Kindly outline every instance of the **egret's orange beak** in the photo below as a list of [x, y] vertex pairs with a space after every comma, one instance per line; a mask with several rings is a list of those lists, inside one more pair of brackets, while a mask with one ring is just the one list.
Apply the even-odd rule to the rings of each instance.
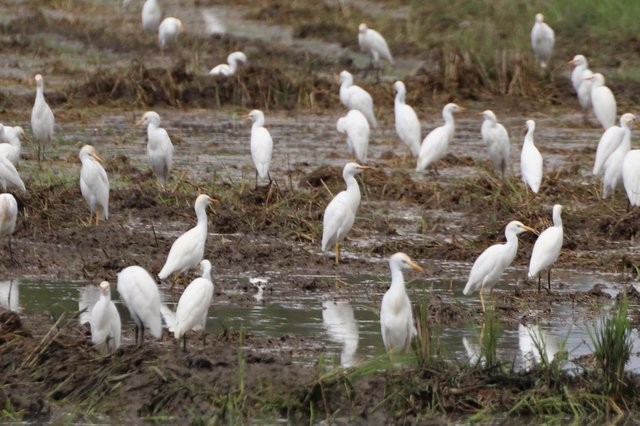
[[99, 157], [97, 153], [93, 153], [91, 154], [93, 158], [94, 158], [101, 163], [104, 163], [104, 160], [100, 157]]
[[142, 118], [137, 121], [136, 121], [134, 125], [135, 127], [139, 127], [143, 125], [144, 123], [144, 119]]
[[250, 115], [249, 114], [245, 114], [240, 117], [242, 119], [250, 119]]
[[536, 235], [539, 235], [539, 232], [538, 232], [534, 229], [525, 225], [522, 225], [522, 229], [523, 229]]
[[371, 167], [363, 165], [358, 165], [357, 168], [363, 170], [367, 169], [371, 169]]
[[575, 61], [573, 60], [571, 60], [566, 63], [569, 65], [575, 65]]
[[423, 272], [424, 272], [424, 269], [419, 265], [412, 261], [409, 261], [408, 264], [410, 267], [418, 271]]
[[217, 202], [215, 203], [219, 202], [219, 200], [215, 198], [209, 197], [209, 201], [212, 202]]

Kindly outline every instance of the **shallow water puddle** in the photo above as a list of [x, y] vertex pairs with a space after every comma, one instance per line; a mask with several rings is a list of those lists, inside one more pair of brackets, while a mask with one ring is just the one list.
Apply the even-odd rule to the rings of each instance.
[[[272, 277], [269, 287], [261, 297], [256, 293], [243, 291], [242, 279], [224, 277], [223, 295], [214, 300], [207, 325], [208, 332], [217, 335], [226, 329], [236, 331], [243, 329], [247, 334], [264, 339], [267, 343], [252, 348], [278, 356], [291, 356], [294, 362], [315, 363], [319, 352], [345, 367], [353, 366], [363, 361], [384, 353], [378, 318], [379, 304], [387, 284], [387, 276], [348, 277], [335, 294], [277, 289], [277, 278]], [[594, 306], [567, 306], [559, 304], [549, 304], [540, 320], [529, 320], [527, 324], [501, 323], [498, 344], [498, 358], [518, 370], [527, 369], [541, 360], [536, 341], [542, 341], [549, 361], [560, 351], [567, 351], [569, 361], [592, 352], [589, 332], [597, 321], [584, 319], [593, 317]], [[51, 282], [22, 280], [0, 281], [0, 307], [13, 309], [31, 321], [53, 323], [64, 311], [75, 313], [78, 308], [78, 299], [86, 282]], [[480, 362], [480, 326], [464, 321], [448, 325], [433, 325], [444, 355], [461, 363]], [[479, 305], [477, 294], [463, 297], [460, 291], [465, 283], [458, 280], [424, 281], [412, 280], [407, 285], [414, 304], [429, 295], [438, 297], [445, 303], [459, 303], [473, 309]], [[574, 271], [558, 271], [555, 276], [566, 284], [553, 291], [587, 291], [596, 283], [604, 284], [613, 298], [618, 293], [610, 276], [581, 274]], [[124, 344], [132, 344], [132, 323], [117, 294], [114, 290], [112, 294], [121, 315], [125, 331]], [[626, 366], [630, 370], [640, 373], [640, 340], [635, 329], [632, 334], [634, 355]], [[523, 274], [519, 271], [511, 271], [506, 278], [514, 284], [499, 287], [494, 296], [511, 291], [516, 285], [524, 286], [516, 277]], [[165, 296], [166, 303], [174, 310], [178, 296]], [[538, 312], [520, 312], [521, 318], [538, 318]], [[564, 368], [580, 368], [577, 364], [570, 362]], [[324, 276], [317, 279], [334, 281], [335, 277]], [[528, 291], [534, 288], [534, 283], [529, 283]]]

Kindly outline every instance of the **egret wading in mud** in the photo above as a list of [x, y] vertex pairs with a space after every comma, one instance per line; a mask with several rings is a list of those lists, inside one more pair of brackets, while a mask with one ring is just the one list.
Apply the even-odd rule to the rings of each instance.
[[[442, 111], [442, 115], [444, 119], [445, 124], [432, 130], [425, 138], [422, 142], [417, 162], [416, 171], [423, 171], [428, 167], [438, 161], [446, 155], [449, 144], [453, 138], [455, 129], [454, 113], [463, 111], [465, 109], [454, 103], [450, 103], [445, 105]], [[436, 174], [438, 169], [434, 167]]]
[[546, 69], [552, 54], [555, 40], [555, 34], [552, 28], [548, 24], [544, 22], [544, 14], [538, 13], [535, 17], [535, 22], [531, 31], [531, 40], [532, 46], [536, 60], [542, 69]]
[[396, 94], [394, 101], [395, 126], [396, 132], [401, 141], [408, 147], [413, 157], [417, 157], [420, 153], [421, 133], [421, 126], [417, 115], [413, 108], [405, 103], [406, 91], [406, 87], [402, 81], [396, 81], [393, 86]]
[[474, 263], [471, 269], [468, 280], [463, 291], [464, 296], [479, 290], [481, 306], [484, 313], [485, 307], [483, 297], [483, 290], [488, 289], [492, 293], [494, 285], [498, 282], [505, 269], [511, 265], [517, 253], [518, 245], [518, 235], [524, 232], [528, 232], [536, 233], [536, 231], [518, 221], [511, 221], [505, 228], [506, 243], [495, 244], [484, 250]]
[[534, 143], [535, 120], [527, 120], [526, 124], [527, 129], [521, 153], [521, 176], [522, 180], [525, 184], [525, 188], [528, 186], [534, 193], [538, 193], [541, 184], [543, 172], [543, 158]]
[[553, 225], [542, 232], [537, 239], [534, 245], [530, 261], [528, 276], [531, 279], [538, 276], [538, 291], [540, 291], [541, 285], [541, 275], [542, 271], [547, 270], [548, 286], [548, 291], [550, 291], [550, 287], [551, 267], [558, 257], [562, 248], [563, 240], [563, 228], [561, 216], [562, 206], [556, 203], [553, 208]]
[[95, 224], [98, 225], [101, 217], [108, 221], [109, 211], [109, 181], [106, 172], [101, 164], [102, 160], [91, 145], [85, 145], [80, 149], [79, 158], [82, 164], [80, 174], [80, 188], [83, 196], [89, 207], [90, 213], [88, 224], [92, 224], [93, 220], [93, 216], [95, 213]]
[[486, 145], [488, 154], [493, 166], [494, 173], [504, 179], [506, 173], [509, 167], [510, 147], [510, 143], [509, 136], [506, 129], [502, 124], [498, 123], [495, 114], [490, 110], [485, 110], [482, 114], [484, 118], [481, 128], [481, 134], [483, 141]]
[[358, 41], [361, 51], [369, 53], [371, 57], [371, 67], [379, 67], [381, 58], [389, 62], [389, 64], [393, 65], [394, 61], [387, 43], [383, 36], [379, 32], [368, 27], [364, 22], [359, 25]]
[[15, 230], [18, 212], [18, 206], [15, 198], [12, 194], [4, 193], [0, 195], [0, 238], [7, 241], [10, 258], [14, 262], [14, 257], [12, 249], [12, 236]]
[[237, 72], [240, 63], [246, 64], [247, 58], [243, 52], [239, 51], [231, 52], [227, 57], [227, 64], [220, 64], [216, 66], [209, 71], [209, 75], [229, 77], [233, 75]]
[[0, 150], [0, 157], [5, 157], [15, 166], [17, 166], [21, 157], [22, 147], [22, 141], [26, 141], [27, 139], [26, 135], [22, 127], [18, 126], [11, 127], [0, 124]]
[[370, 168], [351, 162], [345, 165], [343, 169], [343, 177], [346, 184], [347, 188], [336, 195], [327, 206], [324, 212], [323, 221], [323, 234], [321, 247], [323, 252], [327, 250], [330, 246], [335, 246], [335, 258], [336, 266], [340, 261], [340, 243], [346, 236], [351, 229], [355, 220], [357, 210], [360, 204], [361, 198], [360, 190], [355, 175], [363, 170]]
[[103, 281], [100, 285], [100, 297], [91, 310], [90, 319], [90, 323], [92, 342], [97, 350], [102, 354], [114, 353], [121, 346], [121, 320], [118, 312], [111, 298], [110, 286], [109, 282]]
[[605, 84], [605, 77], [600, 73], [596, 73], [589, 77], [584, 78], [591, 81], [591, 103], [594, 114], [601, 125], [605, 130], [614, 125], [617, 115], [617, 106], [615, 98], [612, 92]]
[[411, 260], [406, 254], [398, 252], [391, 256], [389, 262], [391, 274], [391, 285], [383, 297], [380, 310], [380, 318], [381, 332], [384, 345], [387, 352], [405, 352], [410, 346], [412, 338], [417, 334], [413, 319], [412, 308], [411, 303], [406, 291], [403, 270], [414, 269], [422, 272], [423, 268]]
[[367, 119], [371, 128], [377, 128], [377, 121], [375, 117], [373, 100], [370, 94], [365, 90], [359, 86], [353, 84], [353, 77], [348, 71], [344, 70], [339, 74], [340, 84], [340, 89], [339, 94], [341, 103], [349, 110], [355, 109], [360, 111]]
[[175, 272], [182, 273], [198, 265], [203, 259], [207, 235], [208, 225], [206, 208], [214, 201], [218, 201], [204, 194], [200, 194], [196, 199], [194, 206], [197, 222], [196, 226], [192, 228], [183, 234], [172, 244], [166, 261], [158, 276], [160, 280], [164, 280]]
[[[631, 151], [631, 131], [630, 127], [636, 117], [632, 114], [626, 113], [620, 119], [622, 130], [622, 137], [617, 147], [608, 157], [605, 161], [602, 167], [604, 172], [602, 182], [603, 185], [602, 194], [603, 199], [614, 193], [616, 189], [623, 186], [623, 163], [626, 156]], [[618, 126], [612, 126], [607, 131], [615, 128]]]
[[135, 343], [142, 346], [144, 339], [144, 328], [149, 328], [151, 334], [154, 338], [159, 339], [162, 333], [162, 325], [160, 309], [160, 296], [158, 288], [155, 281], [149, 273], [143, 268], [139, 266], [129, 266], [117, 274], [117, 288], [118, 292], [128, 309], [131, 317], [135, 324]]
[[250, 145], [252, 158], [256, 171], [255, 187], [258, 187], [258, 179], [269, 179], [269, 185], [273, 182], [269, 172], [270, 164], [272, 159], [273, 141], [269, 131], [264, 127], [265, 121], [264, 113], [260, 110], [253, 110], [243, 118], [252, 120]]
[[151, 169], [163, 188], [167, 184], [172, 167], [173, 155], [174, 147], [166, 130], [160, 127], [161, 120], [159, 114], [153, 111], [149, 111], [144, 113], [140, 120], [135, 123], [135, 126], [147, 125], [147, 151], [148, 161]]
[[336, 126], [337, 130], [342, 133], [346, 133], [347, 137], [347, 145], [350, 151], [360, 163], [366, 163], [370, 132], [370, 128], [365, 116], [358, 110], [350, 110], [346, 115], [338, 119]]
[[625, 113], [620, 118], [620, 126], [612, 126], [605, 130], [600, 139], [597, 147], [593, 170], [593, 175], [598, 175], [602, 170], [609, 157], [613, 154], [620, 145], [625, 137], [630, 137], [631, 129], [630, 130], [631, 123], [635, 120], [635, 116], [630, 113]]
[[181, 20], [174, 17], [166, 17], [160, 24], [158, 28], [158, 36], [159, 46], [162, 52], [164, 52], [165, 48], [176, 40], [179, 34], [181, 34], [184, 30]]
[[196, 278], [186, 287], [179, 300], [176, 310], [175, 315], [170, 311], [163, 309], [162, 313], [169, 330], [173, 332], [177, 341], [183, 338], [183, 350], [186, 351], [186, 333], [192, 330], [194, 331], [203, 330], [203, 344], [205, 344], [205, 329], [208, 311], [213, 296], [214, 288], [211, 277], [212, 264], [206, 259], [200, 262], [201, 270], [201, 277]]
[[32, 109], [31, 120], [31, 125], [34, 138], [38, 145], [38, 162], [45, 159], [45, 150], [46, 146], [53, 144], [54, 129], [55, 121], [53, 112], [47, 103], [44, 96], [44, 84], [42, 75], [38, 74], [35, 77], [37, 87], [35, 101]]

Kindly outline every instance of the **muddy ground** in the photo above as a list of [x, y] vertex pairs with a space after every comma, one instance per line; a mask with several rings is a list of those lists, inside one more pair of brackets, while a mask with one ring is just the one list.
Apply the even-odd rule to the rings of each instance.
[[[109, 156], [104, 167], [118, 183], [110, 195], [111, 220], [87, 227], [88, 212], [77, 183], [77, 145], [82, 136], [63, 137], [41, 169], [36, 163], [34, 145], [26, 145], [20, 169], [27, 184], [27, 194], [16, 194], [20, 205], [19, 222], [11, 242], [13, 259], [5, 247], [0, 263], [0, 276], [115, 283], [117, 271], [135, 263], [157, 274], [175, 237], [194, 223], [192, 204], [197, 193], [204, 192], [220, 200], [209, 212], [210, 233], [205, 256], [227, 275], [249, 271], [303, 270], [310, 276], [387, 275], [387, 264], [378, 260], [402, 250], [426, 267], [425, 280], [442, 275], [441, 261], [472, 262], [485, 247], [503, 239], [504, 225], [515, 218], [540, 231], [550, 224], [552, 204], [562, 203], [566, 238], [558, 264], [564, 269], [618, 273], [621, 288], [635, 281], [640, 258], [636, 240], [640, 227], [640, 210], [629, 209], [622, 192], [609, 201], [600, 200], [599, 184], [589, 174], [595, 147], [555, 146], [545, 152], [562, 159], [562, 165], [546, 175], [539, 195], [528, 193], [514, 174], [503, 182], [493, 176], [482, 153], [458, 151], [448, 155], [438, 166], [440, 175], [417, 175], [393, 135], [392, 120], [388, 119], [370, 170], [362, 175], [363, 201], [356, 226], [347, 240], [345, 261], [336, 267], [331, 256], [319, 253], [322, 213], [331, 196], [343, 187], [341, 176], [342, 147], [324, 152], [326, 162], [295, 157], [288, 165], [274, 165], [278, 186], [254, 188], [252, 179], [236, 180], [222, 174], [192, 173], [184, 165], [165, 190], [158, 187], [144, 163], [125, 155]], [[350, 372], [327, 373], [320, 361], [314, 369], [292, 361], [292, 354], [277, 351], [283, 340], [300, 338], [287, 335], [266, 339], [232, 330], [208, 338], [206, 347], [195, 343], [186, 354], [175, 349], [167, 334], [165, 344], [125, 345], [111, 357], [101, 357], [91, 349], [87, 331], [69, 314], [47, 325], [3, 311], [0, 315], [0, 401], [5, 419], [85, 421], [127, 421], [143, 418], [172, 421], [255, 421], [285, 418], [295, 423], [339, 418], [365, 423], [444, 421], [477, 414], [484, 405], [501, 414], [513, 408], [521, 392], [536, 391], [539, 384], [535, 372], [516, 376], [478, 370], [453, 372], [449, 366], [412, 373], [393, 368], [373, 374]], [[21, 124], [27, 129], [33, 94], [32, 75], [39, 71], [46, 75], [46, 97], [56, 113], [59, 133], [89, 127], [108, 135], [101, 149], [124, 144], [120, 128], [111, 128], [99, 118], [120, 113], [134, 115], [148, 109], [172, 110], [211, 109], [231, 116], [258, 107], [284, 119], [302, 121], [335, 112], [339, 93], [333, 77], [340, 69], [354, 67], [349, 49], [335, 58], [250, 38], [186, 33], [181, 45], [159, 58], [154, 38], [139, 34], [138, 10], [122, 12], [109, 2], [65, 2], [12, 2], [0, 25], [4, 66], [0, 96], [2, 122]], [[595, 131], [595, 125], [581, 122], [565, 71], [557, 68], [552, 78], [540, 78], [526, 61], [517, 65], [522, 71], [512, 94], [504, 93], [473, 72], [462, 54], [455, 62], [457, 79], [451, 85], [451, 69], [443, 66], [436, 50], [428, 55], [427, 66], [402, 77], [411, 90], [407, 100], [423, 113], [436, 117], [442, 103], [455, 99], [477, 113], [490, 104], [499, 116], [536, 115], [568, 128]], [[504, 321], [520, 322], [523, 306], [544, 308], [545, 304], [599, 303], [601, 292], [538, 292], [530, 281], [515, 295], [497, 292], [496, 302]], [[254, 58], [238, 77], [213, 82], [204, 69], [239, 47], [250, 51]], [[346, 24], [314, 24], [295, 28], [296, 38], [317, 37], [355, 50]], [[359, 70], [362, 85], [373, 93], [380, 117], [392, 117], [392, 80], [377, 85], [373, 76]], [[340, 291], [331, 280], [280, 275], [278, 286], [309, 292]], [[430, 313], [434, 321], [446, 323], [481, 317], [479, 308], [435, 304]], [[288, 25], [285, 11], [264, 7], [243, 6], [248, 19], [265, 20], [273, 13], [278, 24]], [[590, 389], [587, 377], [562, 378], [545, 384], [554, 391], [566, 387], [577, 393]], [[524, 271], [536, 236], [523, 234], [515, 265]], [[632, 103], [639, 91], [633, 85], [619, 95], [620, 111]], [[416, 46], [395, 44], [399, 56], [421, 56]], [[409, 220], [392, 213], [403, 210], [420, 213]], [[215, 4], [185, 2], [185, 11]], [[190, 144], [182, 132], [176, 150]], [[523, 408], [515, 414], [534, 415], [537, 410]], [[629, 410], [635, 406], [633, 391], [629, 392]], [[216, 299], [229, 297], [217, 289]], [[264, 347], [277, 349], [265, 356]]]

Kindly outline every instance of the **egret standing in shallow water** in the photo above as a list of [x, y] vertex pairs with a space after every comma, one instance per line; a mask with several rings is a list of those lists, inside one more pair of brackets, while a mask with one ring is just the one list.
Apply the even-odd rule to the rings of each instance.
[[251, 154], [256, 170], [256, 188], [258, 185], [258, 177], [261, 179], [269, 179], [269, 185], [272, 181], [269, 170], [272, 157], [273, 145], [273, 141], [269, 131], [264, 127], [265, 121], [264, 113], [260, 110], [252, 110], [245, 118], [249, 118], [253, 122], [251, 130]]
[[387, 352], [395, 351], [402, 352], [406, 351], [410, 346], [413, 336], [417, 334], [413, 319], [411, 303], [406, 291], [403, 270], [414, 269], [422, 272], [423, 268], [418, 265], [414, 262], [405, 254], [400, 252], [392, 255], [389, 261], [391, 276], [391, 285], [383, 297], [381, 305], [380, 314], [381, 333], [384, 345]]
[[340, 243], [351, 229], [355, 220], [356, 213], [361, 201], [361, 196], [359, 186], [357, 181], [355, 175], [368, 167], [360, 165], [356, 163], [350, 162], [345, 165], [343, 171], [343, 175], [347, 188], [336, 195], [326, 207], [323, 218], [323, 234], [321, 247], [323, 252], [327, 250], [330, 246], [335, 246], [336, 264], [340, 262]]
[[106, 172], [100, 163], [102, 160], [91, 145], [84, 145], [81, 149], [79, 155], [82, 165], [80, 175], [80, 184], [81, 192], [90, 209], [89, 225], [92, 223], [93, 214], [95, 214], [95, 224], [98, 225], [101, 216], [108, 221], [109, 211], [108, 207], [109, 201], [109, 182]]
[[593, 112], [600, 123], [605, 130], [614, 125], [617, 114], [617, 106], [615, 98], [612, 92], [605, 84], [605, 79], [603, 75], [599, 73], [595, 73], [590, 77], [586, 77], [587, 80], [591, 80], [592, 84], [591, 89], [591, 101]]
[[91, 310], [90, 319], [92, 342], [98, 351], [102, 354], [112, 353], [120, 347], [121, 343], [121, 320], [118, 312], [111, 298], [110, 286], [109, 282], [103, 281], [100, 285], [100, 297]]
[[142, 345], [144, 338], [144, 331], [145, 327], [149, 328], [151, 335], [157, 339], [161, 338], [162, 330], [162, 325], [160, 309], [160, 295], [156, 283], [149, 273], [143, 268], [139, 266], [131, 266], [124, 269], [117, 274], [117, 289], [120, 296], [126, 305], [135, 324], [135, 343]]
[[340, 74], [340, 79], [341, 83], [340, 88], [340, 100], [344, 106], [350, 110], [355, 109], [359, 110], [367, 119], [371, 128], [377, 128], [377, 121], [375, 117], [373, 100], [370, 94], [365, 90], [359, 86], [353, 84], [353, 76], [348, 71], [344, 70]]
[[522, 179], [526, 186], [528, 185], [534, 193], [538, 193], [541, 183], [543, 171], [543, 160], [541, 154], [534, 144], [534, 139], [533, 135], [535, 130], [535, 122], [532, 120], [527, 120], [526, 124], [527, 128], [527, 132], [525, 136], [521, 154], [521, 171]]
[[369, 28], [365, 23], [361, 23], [359, 26], [358, 42], [361, 50], [367, 52], [371, 55], [371, 66], [378, 66], [380, 58], [388, 61], [393, 66], [394, 61], [386, 41], [382, 35], [377, 31]]
[[482, 113], [484, 120], [481, 127], [481, 134], [483, 141], [487, 147], [487, 151], [492, 162], [494, 173], [504, 179], [506, 173], [509, 165], [510, 147], [510, 143], [509, 136], [506, 129], [502, 124], [498, 123], [495, 115], [491, 110], [487, 110]]
[[35, 141], [38, 143], [38, 162], [45, 159], [45, 147], [53, 143], [54, 127], [55, 121], [53, 113], [46, 101], [44, 97], [44, 87], [43, 78], [40, 74], [36, 74], [35, 79], [37, 86], [36, 96], [31, 116], [31, 125]]
[[413, 157], [417, 157], [420, 153], [421, 133], [421, 126], [417, 115], [414, 109], [405, 103], [406, 91], [406, 87], [402, 81], [397, 81], [394, 83], [395, 97], [394, 102], [395, 124], [396, 133], [402, 142], [407, 145]]
[[147, 152], [149, 164], [155, 176], [163, 187], [167, 182], [171, 171], [174, 147], [166, 130], [160, 127], [161, 118], [155, 111], [149, 111], [144, 113], [141, 119], [136, 122], [135, 126], [147, 125]]
[[179, 300], [176, 311], [176, 321], [174, 329], [174, 334], [177, 341], [183, 336], [183, 348], [186, 352], [186, 333], [191, 330], [205, 330], [208, 311], [214, 291], [214, 287], [211, 277], [211, 263], [207, 260], [202, 260], [200, 264], [202, 272], [202, 276], [193, 280], [184, 291]]
[[453, 113], [459, 112], [465, 109], [454, 103], [449, 103], [443, 108], [442, 113], [445, 124], [432, 130], [424, 139], [421, 146], [417, 162], [416, 171], [423, 171], [430, 165], [436, 162], [445, 156], [447, 152], [449, 144], [453, 138], [455, 127], [455, 123]]
[[369, 142], [370, 128], [365, 116], [358, 110], [350, 110], [347, 115], [338, 119], [336, 126], [337, 130], [342, 133], [346, 133], [347, 137], [347, 145], [358, 161], [366, 164], [367, 158], [367, 153]]
[[158, 28], [158, 37], [160, 49], [164, 52], [164, 50], [169, 44], [174, 42], [180, 33], [184, 32], [184, 28], [181, 20], [174, 17], [166, 17], [160, 24]]
[[541, 275], [542, 271], [547, 270], [548, 286], [550, 292], [550, 285], [551, 267], [558, 257], [563, 243], [563, 228], [561, 216], [562, 206], [556, 203], [553, 208], [553, 225], [542, 232], [537, 239], [534, 245], [530, 261], [528, 276], [531, 279], [538, 275], [538, 291], [540, 291]]
[[535, 17], [535, 22], [531, 32], [531, 41], [536, 59], [541, 68], [545, 69], [547, 66], [553, 50], [555, 39], [555, 35], [553, 30], [549, 25], [544, 22], [544, 14], [538, 13]]
[[162, 281], [170, 275], [175, 272], [184, 272], [191, 268], [195, 267], [203, 259], [207, 235], [207, 217], [206, 208], [214, 199], [204, 194], [200, 194], [196, 199], [194, 207], [197, 218], [197, 225], [180, 236], [172, 245], [165, 263], [158, 276]]
[[0, 194], [0, 238], [8, 240], [8, 244], [10, 259], [14, 259], [12, 248], [12, 236], [15, 230], [18, 211], [17, 201], [13, 195], [8, 193]]
[[511, 221], [505, 228], [506, 243], [500, 244], [495, 244], [484, 250], [474, 263], [470, 272], [469, 277], [463, 292], [464, 296], [479, 290], [481, 305], [484, 313], [485, 307], [483, 297], [483, 290], [486, 288], [492, 292], [494, 286], [498, 281], [506, 268], [512, 263], [517, 253], [518, 245], [518, 235], [527, 231], [535, 233], [535, 230], [525, 225], [518, 221]]
[[239, 62], [246, 63], [247, 59], [246, 55], [240, 51], [236, 51], [231, 53], [227, 57], [227, 64], [220, 64], [216, 66], [209, 71], [209, 75], [229, 77], [235, 74], [238, 68]]
[[159, 27], [162, 15], [162, 12], [157, 1], [158, 0], [146, 0], [143, 5], [142, 10], [141, 16], [142, 20], [142, 26], [144, 30], [148, 32], [153, 33], [157, 31]]

